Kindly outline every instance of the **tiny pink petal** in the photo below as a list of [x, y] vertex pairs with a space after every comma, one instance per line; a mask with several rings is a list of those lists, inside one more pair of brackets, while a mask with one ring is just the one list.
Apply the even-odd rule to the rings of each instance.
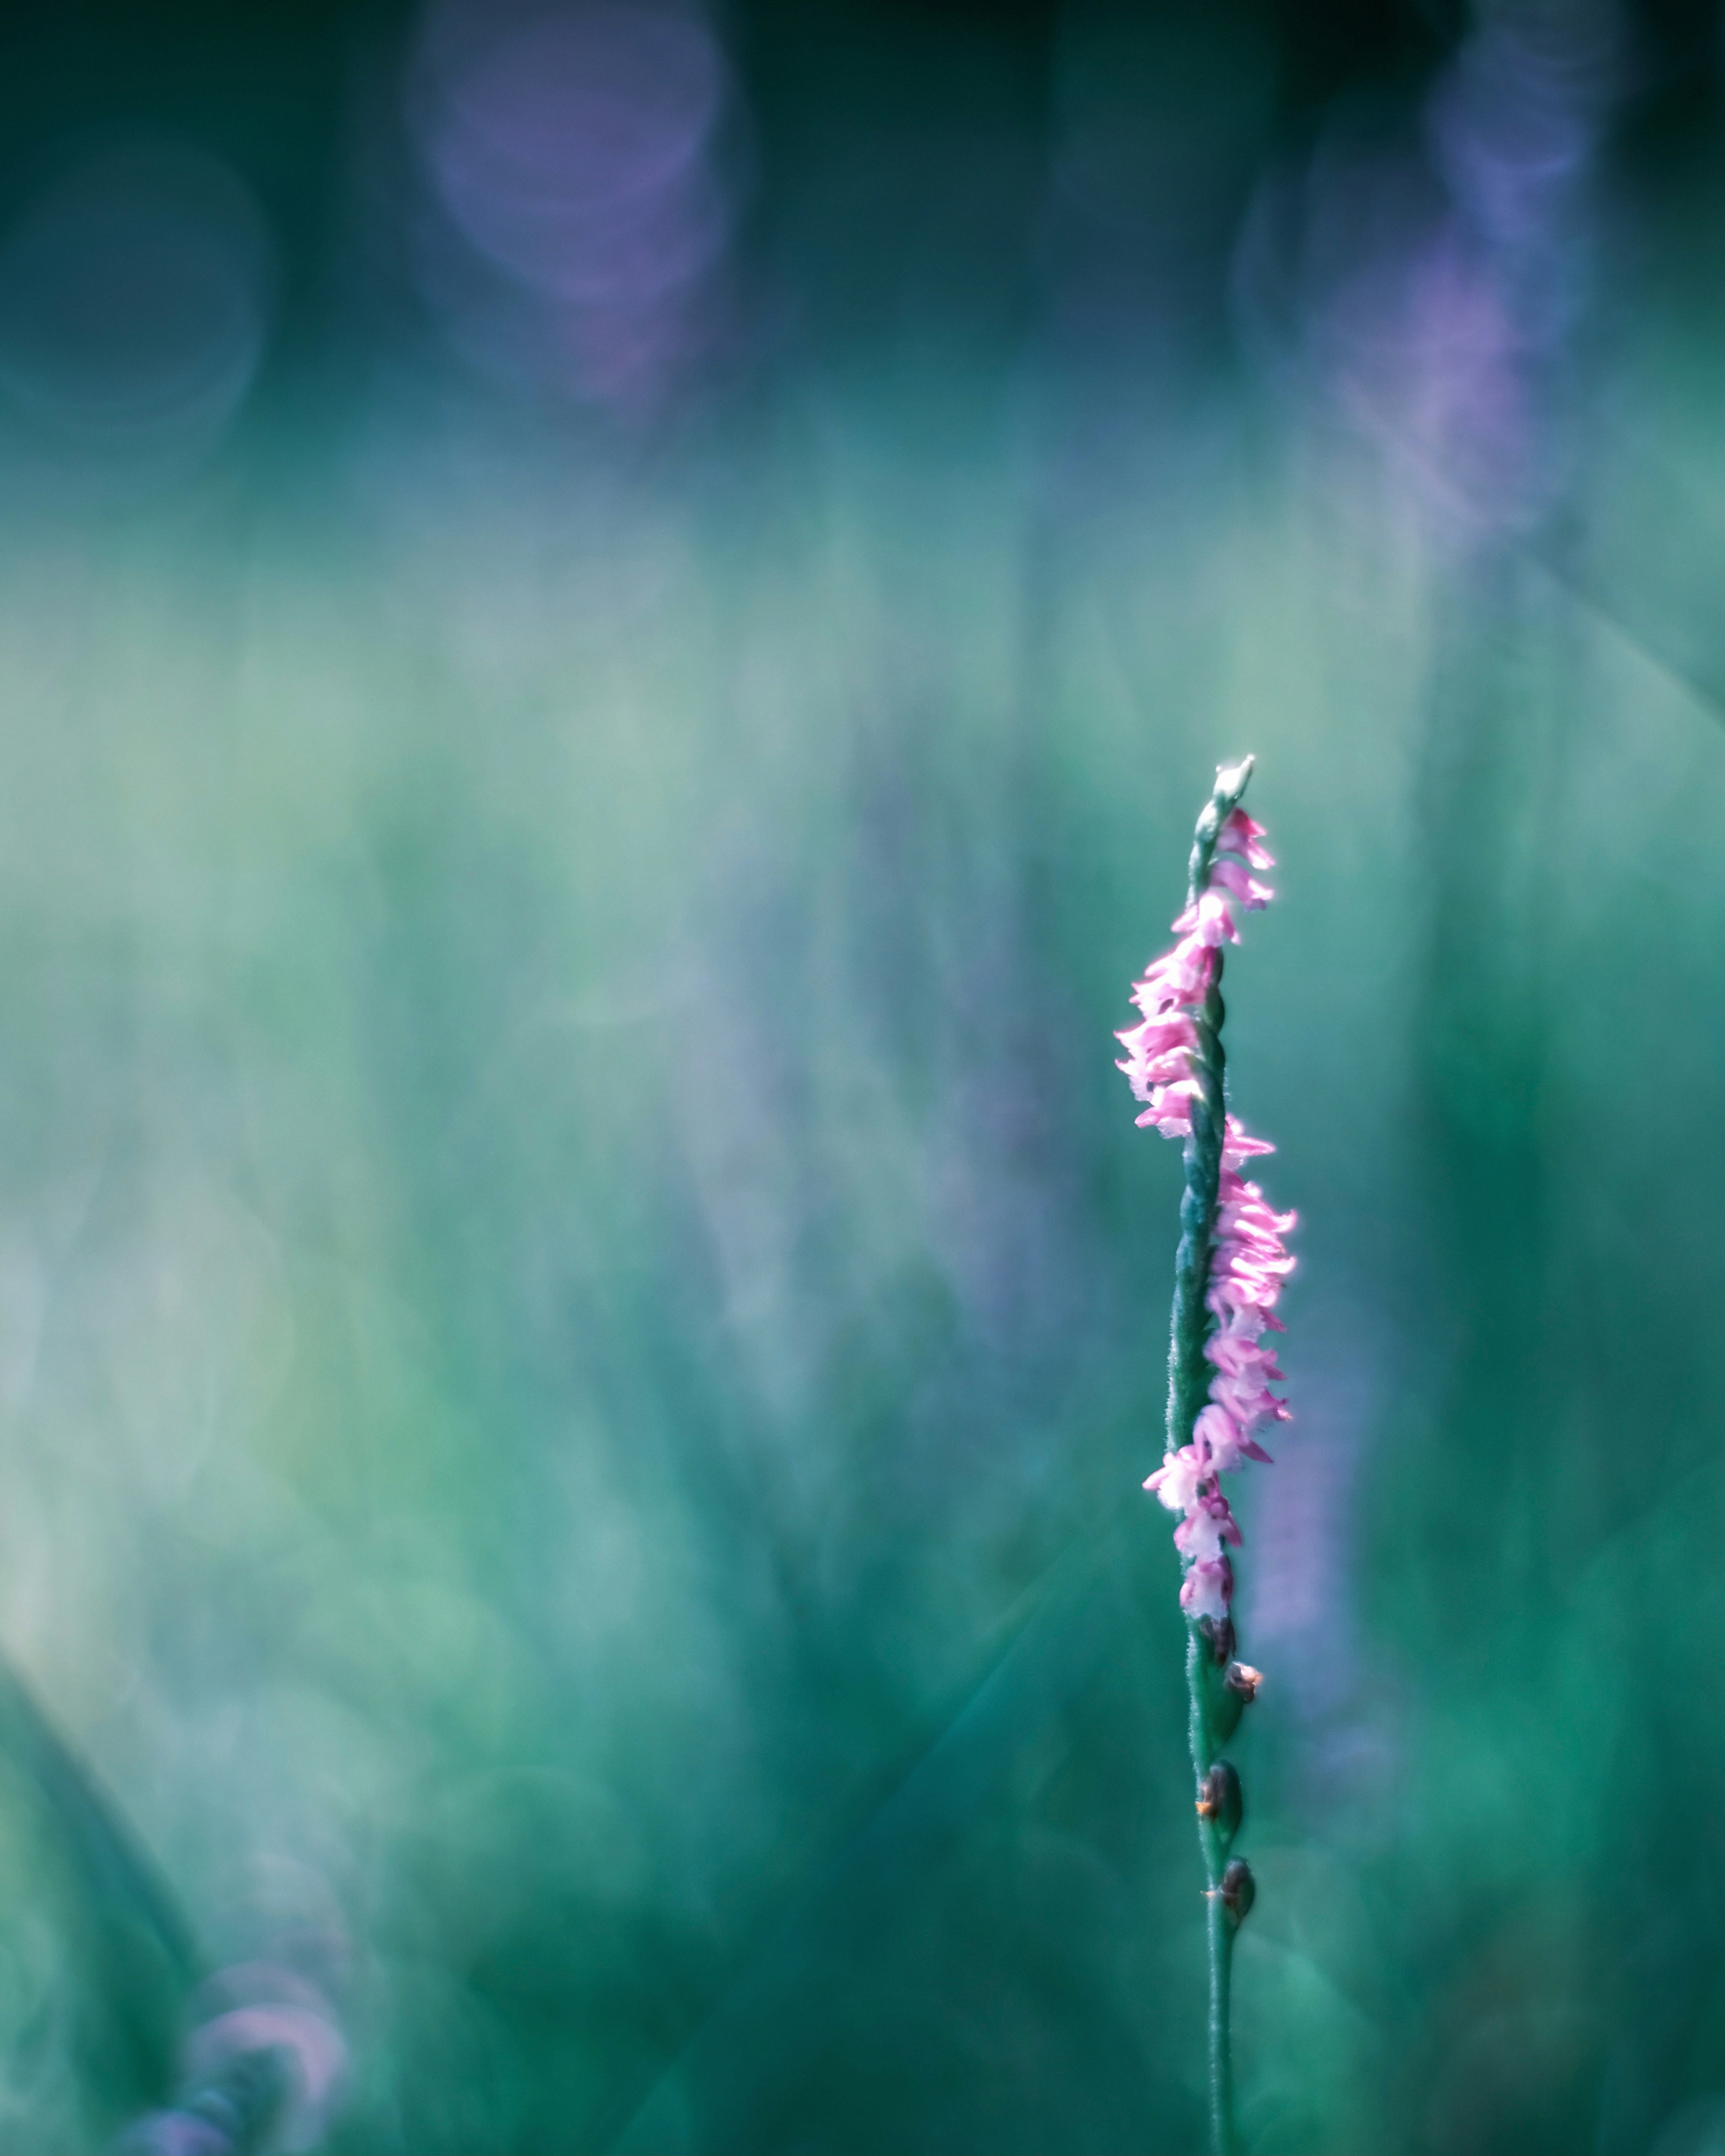
[[1226, 1499], [1218, 1491], [1201, 1496], [1174, 1532], [1173, 1541], [1182, 1554], [1194, 1559], [1215, 1559], [1223, 1556], [1224, 1543], [1240, 1547], [1242, 1538]]
[[1171, 924], [1176, 933], [1189, 934], [1206, 947], [1218, 947], [1224, 940], [1237, 943], [1240, 939], [1227, 896], [1220, 891], [1208, 889]]
[[1180, 1604], [1190, 1616], [1220, 1619], [1226, 1615], [1233, 1589], [1232, 1568], [1225, 1556], [1214, 1559], [1201, 1558], [1190, 1566], [1179, 1594]]
[[1265, 870], [1273, 867], [1276, 861], [1261, 843], [1266, 830], [1241, 808], [1236, 808], [1224, 822], [1218, 839], [1218, 849], [1244, 855], [1251, 867]]
[[1241, 1433], [1225, 1408], [1212, 1401], [1200, 1410], [1194, 1420], [1192, 1441], [1194, 1450], [1218, 1472], [1230, 1471], [1237, 1463]]
[[1195, 1049], [1197, 1043], [1197, 1030], [1191, 1018], [1183, 1010], [1144, 1018], [1137, 1025], [1117, 1033], [1116, 1037], [1133, 1053], [1147, 1055], [1163, 1053], [1175, 1048]]
[[1146, 1479], [1143, 1486], [1155, 1494], [1168, 1509], [1185, 1514], [1197, 1503], [1199, 1489], [1210, 1472], [1206, 1463], [1189, 1445], [1164, 1456], [1163, 1466]]
[[1271, 1154], [1276, 1149], [1271, 1142], [1250, 1136], [1231, 1114], [1227, 1119], [1224, 1131], [1223, 1164], [1224, 1169], [1236, 1168], [1245, 1158]]
[[1219, 858], [1214, 862], [1211, 873], [1211, 886], [1219, 886], [1230, 893], [1250, 911], [1263, 910], [1275, 897], [1274, 891], [1250, 875], [1246, 869], [1231, 859]]
[[1176, 1048], [1147, 1060], [1132, 1059], [1117, 1062], [1117, 1066], [1127, 1075], [1137, 1098], [1147, 1101], [1151, 1099], [1153, 1090], [1190, 1078], [1192, 1075], [1189, 1051]]
[[1190, 1101], [1200, 1091], [1196, 1080], [1184, 1080], [1163, 1088], [1160, 1098], [1136, 1119], [1139, 1126], [1153, 1126], [1165, 1136], [1188, 1135], [1191, 1130]]

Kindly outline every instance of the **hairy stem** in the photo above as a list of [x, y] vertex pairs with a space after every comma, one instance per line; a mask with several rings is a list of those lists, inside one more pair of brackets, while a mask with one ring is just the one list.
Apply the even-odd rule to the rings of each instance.
[[1215, 2156], [1235, 2156], [1230, 2030], [1231, 1958], [1235, 1923], [1219, 1887], [1213, 1887], [1206, 1903], [1209, 1979], [1209, 2054], [1211, 2134]]
[[[1208, 2066], [1212, 2142], [1214, 2156], [1232, 2156], [1235, 2149], [1230, 2035], [1231, 1954], [1236, 1922], [1223, 1894], [1223, 1878], [1231, 1830], [1199, 1814], [1199, 1834], [1207, 1881], [1207, 1938], [1209, 1967]], [[1213, 1722], [1213, 1703], [1230, 1640], [1194, 1623], [1189, 1626], [1188, 1672], [1190, 1702], [1189, 1732], [1195, 1785], [1201, 1794], [1221, 1752]]]

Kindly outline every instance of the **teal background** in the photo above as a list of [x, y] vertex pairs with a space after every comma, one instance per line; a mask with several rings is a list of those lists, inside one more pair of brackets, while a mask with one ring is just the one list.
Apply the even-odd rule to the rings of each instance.
[[[1719, 1301], [1725, 805], [1720, 113], [1710, 11], [1619, 15], [1575, 187], [1522, 253], [1488, 218], [1466, 229], [1455, 321], [1421, 342], [1399, 296], [1447, 199], [1431, 116], [1491, 23], [1409, 10], [755, 9], [718, 23], [735, 64], [730, 332], [656, 403], [628, 411], [476, 372], [413, 280], [404, 13], [213, 6], [42, 15], [12, 33], [0, 211], [21, 218], [54, 162], [144, 130], [227, 161], [274, 249], [268, 348], [215, 435], [140, 461], [6, 408], [0, 482], [0, 1644], [159, 1871], [208, 1964], [279, 1961], [335, 2002], [352, 2060], [326, 2145], [356, 2151], [1189, 2151], [1203, 2137], [1202, 1914], [1169, 1522], [1137, 1488], [1158, 1458], [1178, 1155], [1134, 1126], [1111, 1034], [1181, 899], [1190, 828], [1219, 759], [1256, 752], [1251, 800], [1283, 865], [1226, 978], [1235, 1106], [1279, 1147], [1261, 1179], [1301, 1217], [1283, 1360], [1297, 1420], [1241, 1494], [1240, 1650], [1267, 1678], [1236, 1744], [1259, 1895], [1236, 1959], [1242, 2138], [1260, 2152], [1712, 2152], [1725, 2148]], [[95, 2149], [167, 2092], [187, 1984], [17, 1734], [0, 1773], [0, 2149]]]

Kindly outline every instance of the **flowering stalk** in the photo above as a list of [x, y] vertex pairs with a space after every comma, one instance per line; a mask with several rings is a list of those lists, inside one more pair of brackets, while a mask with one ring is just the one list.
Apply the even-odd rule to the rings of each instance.
[[1184, 1182], [1171, 1329], [1166, 1454], [1145, 1485], [1181, 1517], [1173, 1537], [1185, 1566], [1179, 1598], [1189, 1622], [1189, 1730], [1201, 1848], [1208, 1878], [1210, 2089], [1213, 2141], [1218, 2156], [1232, 2156], [1230, 1985], [1233, 1940], [1256, 1892], [1249, 1866], [1229, 1852], [1243, 1815], [1239, 1774], [1220, 1753], [1260, 1684], [1259, 1672], [1234, 1660], [1232, 1548], [1242, 1540], [1219, 1478], [1249, 1460], [1270, 1461], [1253, 1433], [1290, 1412], [1269, 1384], [1282, 1378], [1264, 1333], [1283, 1329], [1273, 1309], [1293, 1262], [1282, 1242], [1296, 1216], [1274, 1213], [1241, 1168], [1274, 1147], [1249, 1135], [1225, 1108], [1221, 985], [1224, 942], [1240, 941], [1234, 906], [1260, 910], [1274, 895], [1250, 873], [1274, 865], [1261, 828], [1239, 806], [1254, 765], [1252, 757], [1222, 769], [1196, 827], [1186, 908], [1172, 926], [1181, 941], [1150, 966], [1132, 991], [1142, 1022], [1117, 1036], [1128, 1052], [1121, 1065], [1144, 1110], [1137, 1121], [1184, 1141]]

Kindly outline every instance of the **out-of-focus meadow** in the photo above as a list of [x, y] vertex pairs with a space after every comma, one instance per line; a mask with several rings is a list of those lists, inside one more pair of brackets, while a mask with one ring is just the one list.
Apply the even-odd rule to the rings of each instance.
[[1158, 1457], [1178, 1157], [1134, 1127], [1111, 1034], [1180, 898], [1191, 823], [1218, 759], [1254, 749], [1281, 898], [1229, 965], [1231, 1081], [1301, 1223], [1284, 1358], [1297, 1420], [1245, 1501], [1241, 1649], [1269, 1678], [1240, 1747], [1259, 1895], [1237, 1964], [1243, 2138], [1260, 2152], [1715, 2152], [1725, 2148], [1721, 1214], [1725, 1207], [1725, 122], [1715, 8], [1523, 4], [756, 4], [89, 1], [17, 25], [0, 94], [0, 1646], [24, 1689], [0, 1684], [0, 2151], [107, 2148], [262, 2029], [298, 2063], [275, 2144], [367, 2152], [1186, 2152], [1202, 2139], [1202, 1920], [1168, 1520], [1137, 1487]]

